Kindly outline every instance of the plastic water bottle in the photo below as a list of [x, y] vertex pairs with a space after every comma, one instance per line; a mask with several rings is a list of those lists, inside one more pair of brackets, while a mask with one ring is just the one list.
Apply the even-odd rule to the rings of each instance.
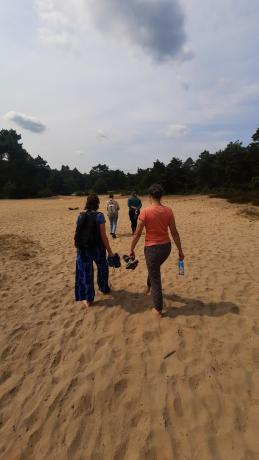
[[184, 261], [181, 259], [179, 259], [178, 263], [179, 275], [184, 275]]

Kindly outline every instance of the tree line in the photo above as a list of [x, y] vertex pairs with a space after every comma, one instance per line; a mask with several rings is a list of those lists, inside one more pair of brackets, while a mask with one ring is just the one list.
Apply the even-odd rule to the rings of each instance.
[[0, 130], [0, 198], [26, 198], [47, 197], [57, 195], [83, 195], [93, 191], [100, 194], [110, 191], [125, 193], [135, 189], [141, 194], [145, 194], [152, 183], [160, 183], [167, 194], [214, 193], [226, 193], [235, 191], [256, 192], [258, 197], [259, 187], [259, 127], [252, 137], [252, 141], [247, 147], [238, 141], [229, 143], [225, 149], [212, 153], [206, 150], [201, 153], [195, 162], [190, 156], [186, 161], [173, 157], [169, 163], [165, 164], [158, 159], [154, 162], [152, 167], [144, 169], [139, 168], [136, 173], [126, 173], [118, 169], [111, 169], [105, 164], [99, 164], [93, 167], [89, 173], [80, 173], [77, 168], [72, 169], [63, 164], [60, 169], [51, 169], [47, 162], [40, 156], [34, 158], [25, 150], [21, 141], [21, 136], [14, 130]]

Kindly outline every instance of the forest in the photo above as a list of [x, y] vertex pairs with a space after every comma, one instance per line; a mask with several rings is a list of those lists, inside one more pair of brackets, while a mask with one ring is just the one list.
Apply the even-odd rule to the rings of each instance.
[[253, 136], [250, 145], [244, 146], [240, 141], [230, 142], [225, 149], [212, 153], [206, 150], [200, 153], [196, 161], [190, 157], [184, 161], [174, 156], [169, 163], [165, 164], [158, 159], [147, 169], [138, 169], [136, 173], [126, 173], [118, 169], [114, 170], [105, 164], [99, 164], [92, 167], [89, 173], [83, 173], [66, 165], [62, 165], [60, 169], [52, 169], [41, 156], [32, 157], [25, 149], [21, 141], [21, 135], [14, 130], [1, 129], [0, 134], [0, 198], [40, 198], [58, 195], [85, 195], [91, 192], [103, 194], [109, 191], [126, 194], [135, 189], [139, 194], [145, 194], [152, 183], [160, 183], [164, 188], [166, 194], [183, 194], [202, 193], [224, 196], [239, 201], [251, 201], [259, 206], [259, 127]]

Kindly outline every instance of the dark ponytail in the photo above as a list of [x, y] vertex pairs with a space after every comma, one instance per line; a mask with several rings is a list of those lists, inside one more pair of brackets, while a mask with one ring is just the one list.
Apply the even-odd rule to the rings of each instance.
[[150, 196], [155, 199], [158, 200], [160, 200], [162, 197], [164, 193], [164, 191], [161, 185], [157, 184], [152, 184], [154, 185], [151, 185], [148, 191]]

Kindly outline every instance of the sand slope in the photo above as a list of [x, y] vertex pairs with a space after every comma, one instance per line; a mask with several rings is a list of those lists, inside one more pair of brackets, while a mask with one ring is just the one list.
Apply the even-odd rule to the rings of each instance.
[[[259, 237], [259, 219], [250, 219], [240, 212], [244, 207], [204, 197], [177, 197], [164, 200], [174, 208], [184, 247], [187, 273], [184, 278], [177, 275], [177, 255], [175, 250], [163, 270], [164, 290], [168, 316], [160, 321], [149, 312], [150, 298], [143, 294], [146, 276], [142, 244], [136, 250], [141, 263], [136, 271], [129, 273], [124, 269], [111, 273], [112, 294], [104, 296], [97, 293], [95, 305], [87, 315], [81, 304], [73, 301], [74, 263], [73, 232], [77, 212], [67, 210], [68, 206], [83, 206], [83, 200], [76, 198], [0, 202], [0, 285], [1, 295], [0, 318], [0, 459], [9, 460], [51, 459], [96, 460], [259, 460], [259, 454]], [[129, 251], [130, 236], [125, 199], [120, 199], [121, 211], [117, 240], [111, 246], [121, 254]]]

